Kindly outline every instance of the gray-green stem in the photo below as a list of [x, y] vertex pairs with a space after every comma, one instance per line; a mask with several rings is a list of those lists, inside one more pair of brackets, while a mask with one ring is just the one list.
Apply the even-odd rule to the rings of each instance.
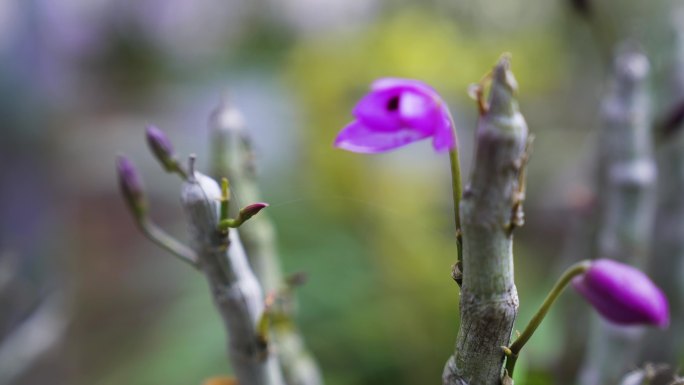
[[460, 306], [461, 320], [454, 354], [448, 361], [443, 372], [443, 385], [500, 385], [503, 373], [504, 354], [500, 347], [508, 345], [518, 309], [518, 298], [514, 280], [512, 244], [513, 215], [520, 204], [520, 178], [528, 135], [526, 123], [518, 108], [514, 94], [517, 88], [507, 57], [503, 57], [493, 71], [489, 105], [489, 109], [480, 118], [477, 131], [475, 158], [469, 182], [462, 195], [460, 209], [463, 243], [463, 268], [464, 272]]
[[[657, 155], [658, 169], [658, 203], [653, 241], [653, 258], [649, 266], [652, 278], [659, 284], [671, 304], [680, 304], [684, 303], [684, 239], [684, 198], [684, 126], [684, 122], [680, 122], [677, 126], [671, 126], [667, 133], [667, 139], [660, 144]], [[680, 4], [673, 9], [671, 21], [676, 43], [673, 51], [675, 55], [668, 78], [668, 87], [663, 87], [665, 96], [662, 100], [671, 100], [671, 104], [666, 105], [666, 111], [671, 111], [676, 104], [684, 102], [684, 4]], [[684, 353], [684, 327], [671, 327], [665, 331], [652, 332], [647, 336], [642, 354], [642, 358], [657, 362], [680, 363]], [[671, 306], [671, 325], [684, 325], [684, 306]]]
[[567, 269], [561, 276], [547, 296], [538, 310], [523, 331], [507, 349], [506, 368], [508, 375], [512, 377], [517, 359], [521, 350], [529, 340], [543, 320], [550, 309], [558, 297], [572, 280], [575, 277], [585, 272], [590, 267], [590, 261], [586, 260], [577, 263]]
[[[599, 191], [602, 210], [600, 222], [598, 253], [601, 258], [609, 258], [633, 265], [644, 267], [649, 248], [655, 211], [655, 196], [656, 170], [652, 152], [652, 129], [650, 115], [650, 96], [648, 92], [647, 81], [649, 73], [649, 61], [643, 54], [633, 48], [621, 49], [615, 57], [612, 80], [602, 107], [604, 123], [600, 133], [600, 155], [599, 162], [600, 172]], [[644, 328], [618, 327], [607, 323], [594, 316], [590, 330], [588, 347], [579, 381], [583, 385], [600, 385], [617, 383], [628, 368], [635, 365]]]
[[179, 259], [197, 269], [198, 256], [195, 252], [169, 235], [147, 218], [142, 218], [137, 221], [140, 229], [147, 238], [160, 247], [175, 256]]
[[218, 184], [210, 178], [195, 172], [183, 185], [181, 200], [188, 219], [195, 251], [199, 257], [198, 264], [208, 281], [214, 303], [222, 318], [228, 337], [228, 352], [234, 373], [240, 385], [285, 385], [276, 354], [259, 337], [257, 327], [258, 321], [265, 308], [263, 291], [249, 265], [236, 229], [230, 229], [227, 233], [218, 230], [222, 194]]
[[[211, 158], [212, 174], [216, 177], [228, 176], [234, 196], [242, 200], [242, 204], [262, 201], [256, 178], [253, 152], [249, 135], [242, 116], [239, 111], [224, 100], [213, 112], [209, 122], [211, 133]], [[283, 275], [278, 254], [275, 228], [266, 214], [262, 212], [239, 229], [251, 265], [260, 283], [267, 293], [279, 291], [284, 287]], [[298, 329], [294, 323], [294, 314], [290, 314], [282, 322], [273, 326], [272, 340], [277, 350], [280, 363], [288, 385], [323, 385], [323, 379], [317, 364], [307, 349]]]

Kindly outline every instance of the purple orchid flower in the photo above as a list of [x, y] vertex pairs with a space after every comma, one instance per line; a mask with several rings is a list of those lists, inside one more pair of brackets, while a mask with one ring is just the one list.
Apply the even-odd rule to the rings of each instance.
[[669, 325], [669, 312], [667, 299], [661, 290], [641, 271], [633, 267], [608, 259], [599, 259], [594, 261], [586, 272], [572, 281], [573, 285], [586, 300], [590, 302], [603, 317], [616, 324], [627, 325], [645, 324], [665, 328]]
[[353, 111], [356, 120], [345, 127], [338, 135], [334, 144], [337, 148], [360, 153], [378, 153], [396, 149], [410, 143], [430, 137], [433, 137], [433, 146], [437, 152], [446, 152], [456, 147], [457, 143], [448, 109], [436, 91], [425, 83], [416, 80], [396, 78], [381, 78], [372, 83], [370, 92], [359, 101]]

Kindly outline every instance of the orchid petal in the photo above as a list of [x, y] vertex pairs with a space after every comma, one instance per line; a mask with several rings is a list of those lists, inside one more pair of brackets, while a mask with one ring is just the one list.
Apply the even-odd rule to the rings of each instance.
[[436, 130], [433, 136], [433, 147], [436, 151], [441, 153], [449, 151], [453, 149], [458, 145], [456, 136], [449, 117], [446, 117], [442, 126]]
[[348, 125], [338, 134], [334, 145], [339, 148], [350, 151], [360, 153], [377, 153], [384, 152], [398, 148], [410, 143], [423, 139], [429, 136], [429, 134], [406, 128], [402, 128], [393, 132], [388, 132], [378, 131], [371, 128], [360, 122], [354, 121]]
[[336, 146], [350, 151], [375, 153], [390, 150], [427, 137], [433, 137], [433, 146], [437, 152], [444, 152], [452, 149], [457, 145], [448, 109], [435, 90], [426, 84], [417, 80], [397, 78], [381, 78], [372, 83], [370, 92], [359, 101], [352, 112], [357, 119], [342, 131], [335, 142]]
[[[401, 118], [399, 112], [398, 105], [401, 94], [395, 90], [386, 90], [378, 92], [372, 92], [363, 97], [356, 105], [352, 113], [357, 119], [370, 127], [372, 127], [377, 131], [388, 131], [386, 132], [396, 131], [402, 128]], [[393, 111], [390, 107], [395, 97], [397, 105]]]
[[440, 105], [431, 96], [422, 94], [417, 94], [413, 92], [403, 92], [399, 104], [400, 114], [403, 124], [413, 128], [424, 132], [433, 134], [443, 128], [444, 122], [446, 117]]

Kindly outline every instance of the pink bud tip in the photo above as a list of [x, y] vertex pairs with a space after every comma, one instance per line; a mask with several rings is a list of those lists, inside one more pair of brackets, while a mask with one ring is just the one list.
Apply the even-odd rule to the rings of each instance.
[[269, 206], [269, 204], [261, 202], [257, 202], [246, 206], [240, 210], [239, 215], [240, 219], [243, 221], [247, 220], [257, 214], [263, 209]]

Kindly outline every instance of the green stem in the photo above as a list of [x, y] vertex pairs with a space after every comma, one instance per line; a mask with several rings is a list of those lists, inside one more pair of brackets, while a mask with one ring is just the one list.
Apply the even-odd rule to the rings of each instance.
[[460, 237], [461, 224], [460, 221], [460, 201], [462, 193], [461, 175], [460, 168], [460, 164], [459, 157], [457, 149], [453, 149], [449, 151], [452, 179], [453, 199], [454, 205], [455, 225]]
[[174, 159], [171, 167], [170, 170], [167, 170], [168, 172], [175, 173], [180, 176], [182, 180], [187, 180], [188, 178], [188, 174], [178, 160]]
[[139, 227], [145, 236], [151, 241], [180, 259], [182, 261], [187, 263], [196, 268], [198, 267], [198, 258], [194, 251], [190, 249], [165, 232], [148, 219], [140, 219], [138, 222]]
[[225, 219], [221, 219], [219, 223], [218, 224], [218, 229], [221, 231], [226, 231], [231, 228], [235, 228], [239, 227], [242, 223], [242, 222], [235, 219], [229, 218]]
[[458, 251], [458, 261], [462, 261], [462, 236], [460, 218], [460, 201], [462, 194], [462, 189], [460, 167], [460, 163], [457, 149], [451, 149], [449, 153], [451, 168], [452, 179], [453, 197], [454, 211], [456, 232], [456, 236]]
[[[458, 149], [457, 145], [449, 151], [450, 165], [452, 180], [452, 187], [454, 211], [457, 245], [458, 261], [462, 261], [462, 238], [460, 214], [460, 203], [462, 192], [461, 170]], [[454, 139], [456, 136], [455, 122], [450, 112], [449, 114], [449, 118], [454, 134]]]
[[221, 191], [220, 214], [219, 218], [220, 222], [222, 222], [229, 219], [229, 209], [230, 195], [229, 184], [228, 179], [224, 177], [221, 180]]
[[512, 377], [515, 365], [520, 351], [532, 336], [545, 317], [551, 307], [557, 298], [571, 281], [575, 277], [585, 272], [589, 267], [591, 262], [588, 260], [583, 260], [569, 267], [563, 274], [556, 283], [545, 299], [541, 306], [538, 310], [525, 329], [507, 349], [505, 349], [507, 357], [506, 364], [506, 368], [508, 375]]

